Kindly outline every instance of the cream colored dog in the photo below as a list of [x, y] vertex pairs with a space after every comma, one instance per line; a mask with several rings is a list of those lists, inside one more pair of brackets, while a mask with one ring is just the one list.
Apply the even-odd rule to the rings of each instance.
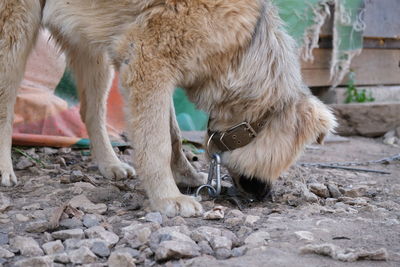
[[[195, 216], [202, 212], [202, 207], [194, 198], [180, 194], [176, 182], [195, 186], [204, 182], [204, 176], [196, 172], [182, 154], [179, 132], [174, 116], [172, 94], [176, 86], [184, 87], [192, 101], [210, 114], [210, 151], [221, 150], [217, 143], [225, 145], [226, 149], [222, 149], [222, 162], [228, 168], [239, 187], [261, 199], [268, 192], [270, 183], [292, 164], [307, 143], [322, 139], [335, 125], [335, 119], [327, 107], [310, 94], [302, 79], [293, 41], [284, 31], [275, 9], [268, 0], [21, 0], [1, 0], [0, 5], [0, 136], [0, 162], [1, 184], [7, 186], [17, 183], [10, 156], [13, 107], [27, 58], [41, 25], [49, 29], [53, 37], [67, 56], [69, 65], [74, 72], [81, 100], [81, 114], [93, 143], [93, 154], [101, 173], [108, 178], [123, 178], [134, 174], [133, 168], [119, 161], [110, 144], [105, 128], [105, 103], [110, 82], [110, 65], [120, 71], [120, 85], [125, 96], [128, 129], [134, 150], [134, 163], [137, 173], [142, 181], [153, 208], [169, 215]], [[226, 146], [226, 135], [236, 140], [236, 131], [241, 136], [235, 146]], [[241, 138], [249, 139], [243, 147]], [[236, 125], [235, 131], [226, 131]], [[216, 133], [222, 138], [214, 139]]]

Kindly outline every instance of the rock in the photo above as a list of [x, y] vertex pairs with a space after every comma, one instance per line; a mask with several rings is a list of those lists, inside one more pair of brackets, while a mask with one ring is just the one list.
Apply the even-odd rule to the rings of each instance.
[[86, 213], [102, 214], [106, 212], [107, 211], [107, 207], [104, 203], [96, 204], [92, 203], [85, 195], [78, 195], [71, 199], [69, 203], [72, 207], [80, 209]]
[[38, 266], [43, 267], [53, 267], [53, 259], [49, 256], [43, 256], [41, 257], [34, 257], [17, 261], [13, 266], [22, 267], [34, 267]]
[[11, 207], [12, 206], [10, 198], [9, 198], [2, 193], [0, 191], [0, 213], [5, 211]]
[[151, 213], [147, 213], [145, 217], [146, 221], [160, 224], [161, 225], [163, 221], [163, 220], [162, 216], [160, 212], [149, 212]]
[[210, 243], [212, 239], [217, 236], [223, 236], [227, 238], [233, 242], [231, 243], [235, 246], [239, 244], [239, 241], [236, 235], [232, 232], [228, 230], [224, 229], [220, 229], [212, 227], [206, 226], [202, 226], [192, 231], [192, 232], [190, 236], [194, 241], [199, 242], [204, 240]]
[[330, 195], [328, 188], [323, 184], [319, 183], [312, 183], [308, 185], [310, 191], [316, 195], [323, 198], [328, 198]]
[[81, 182], [82, 181], [84, 177], [83, 173], [79, 170], [74, 170], [73, 172], [72, 170], [70, 177], [70, 181], [73, 183], [77, 182]]
[[327, 187], [329, 191], [331, 197], [334, 198], [338, 198], [342, 196], [342, 195], [340, 191], [336, 185], [332, 184], [328, 184]]
[[107, 263], [109, 267], [135, 267], [135, 260], [129, 253], [125, 252], [113, 252], [109, 258]]
[[64, 251], [64, 247], [61, 241], [59, 240], [55, 240], [57, 241], [48, 242], [42, 245], [43, 250], [44, 250], [47, 255], [51, 255], [63, 252]]
[[312, 233], [307, 231], [299, 231], [295, 232], [295, 235], [301, 240], [309, 241], [313, 241], [314, 239], [314, 237]]
[[13, 249], [19, 250], [22, 256], [28, 256], [26, 257], [37, 256], [43, 256], [44, 254], [38, 243], [32, 238], [30, 237], [16, 236], [10, 240], [10, 244]]
[[15, 254], [9, 251], [4, 248], [0, 247], [0, 258], [11, 258], [15, 256]]
[[246, 215], [245, 221], [245, 225], [249, 226], [253, 226], [258, 220], [259, 222], [260, 216], [248, 215], [247, 217]]
[[231, 209], [233, 210], [228, 211], [226, 215], [226, 217], [230, 218], [231, 217], [244, 217], [244, 215], [241, 211], [236, 209]]
[[39, 203], [35, 203], [22, 207], [23, 210], [32, 210], [30, 211], [34, 210], [38, 210], [42, 208], [41, 207]]
[[258, 231], [249, 235], [244, 241], [244, 243], [250, 247], [254, 248], [255, 247], [260, 247], [265, 245], [270, 238], [270, 234], [268, 232], [264, 231]]
[[137, 248], [145, 244], [149, 241], [150, 236], [152, 232], [150, 226], [148, 225], [137, 223], [135, 223], [121, 229], [123, 234], [124, 234], [124, 240], [126, 240], [132, 248]]
[[164, 225], [167, 226], [176, 226], [185, 225], [187, 224], [186, 220], [182, 217], [181, 216], [178, 216], [174, 217], [166, 221], [165, 221]]
[[97, 216], [93, 214], [85, 214], [83, 217], [83, 225], [88, 228], [99, 225], [100, 223], [100, 222]]
[[393, 129], [393, 125], [400, 125], [400, 107], [400, 103], [373, 103], [336, 104], [330, 106], [335, 110], [335, 114], [338, 121], [338, 126], [335, 131], [339, 134], [344, 135], [359, 135], [371, 137], [381, 136]]
[[360, 186], [356, 186], [348, 188], [342, 188], [341, 191], [342, 192], [344, 196], [353, 198], [360, 197], [364, 196], [369, 187], [362, 185]]
[[232, 254], [230, 249], [222, 248], [218, 248], [220, 249], [216, 249], [215, 254], [216, 258], [219, 259], [226, 259], [232, 256]]
[[215, 250], [222, 248], [226, 249], [231, 250], [232, 246], [232, 241], [226, 237], [222, 236], [214, 236], [211, 240], [210, 245], [211, 243], [211, 247]]
[[140, 254], [140, 252], [138, 250], [127, 247], [122, 247], [124, 248], [119, 248], [114, 251], [115, 252], [128, 253], [134, 258], [138, 258]]
[[226, 207], [221, 206], [217, 206], [212, 209], [213, 210], [208, 211], [203, 214], [203, 219], [208, 220], [216, 220], [223, 219], [224, 217], [224, 210], [226, 210]]
[[111, 253], [107, 243], [105, 242], [101, 242], [98, 241], [94, 242], [90, 249], [90, 250], [98, 256], [103, 257], [108, 257], [110, 254]]
[[116, 244], [119, 240], [119, 238], [115, 233], [105, 230], [105, 228], [101, 226], [94, 226], [90, 228], [86, 230], [85, 229], [85, 233], [88, 238], [98, 238], [102, 239], [110, 246], [112, 246]]
[[26, 222], [30, 220], [29, 217], [26, 216], [22, 214], [16, 214], [15, 217], [17, 221], [22, 222]]
[[157, 261], [161, 261], [173, 259], [190, 258], [195, 257], [200, 255], [200, 250], [199, 246], [195, 243], [193, 242], [183, 241], [167, 240], [169, 241], [164, 241], [160, 243], [156, 251], [155, 252], [155, 258]]
[[82, 221], [74, 217], [73, 218], [69, 218], [61, 220], [59, 224], [61, 227], [71, 229], [78, 228], [82, 227]]
[[196, 244], [190, 237], [182, 233], [177, 231], [176, 227], [165, 227], [159, 229], [151, 235], [149, 243], [150, 243], [150, 248], [154, 251], [156, 251], [159, 246], [160, 243], [164, 241], [169, 241], [188, 242], [193, 244], [194, 245]]
[[48, 230], [49, 229], [49, 225], [48, 221], [44, 220], [37, 220], [39, 221], [35, 221], [30, 223], [29, 222], [25, 230], [26, 232], [33, 233], [42, 233]]
[[4, 233], [0, 232], [0, 246], [7, 244], [8, 244], [9, 240], [8, 234], [6, 233]]
[[318, 197], [313, 193], [309, 191], [307, 187], [303, 184], [300, 185], [300, 186], [303, 199], [307, 202], [313, 203], [317, 203], [318, 201]]
[[224, 224], [228, 226], [233, 227], [243, 225], [244, 221], [245, 218], [243, 217], [234, 217], [230, 218], [226, 218], [224, 221]]
[[232, 256], [235, 257], [240, 257], [244, 255], [247, 251], [247, 247], [246, 246], [242, 246], [242, 247], [233, 248], [231, 252]]
[[201, 254], [206, 254], [210, 255], [213, 254], [213, 251], [210, 245], [209, 246], [209, 242], [203, 240], [198, 243], [199, 248], [200, 246]]
[[71, 262], [69, 257], [67, 253], [66, 252], [62, 252], [64, 253], [61, 253], [53, 255], [54, 261], [55, 262], [65, 264], [67, 264]]
[[60, 231], [54, 232], [52, 233], [52, 237], [55, 239], [59, 239], [63, 240], [70, 239], [80, 239], [84, 238], [85, 234], [82, 229], [77, 228], [77, 229], [62, 230]]
[[70, 260], [73, 264], [87, 264], [95, 262], [97, 259], [96, 255], [95, 255], [91, 252], [89, 248], [85, 247], [81, 247], [81, 248], [67, 252]]
[[16, 165], [15, 166], [17, 170], [23, 170], [28, 168], [34, 166], [34, 164], [31, 159], [26, 158], [28, 157], [22, 156], [21, 156], [18, 161]]
[[43, 153], [47, 155], [53, 155], [58, 153], [59, 151], [60, 150], [48, 147], [44, 147], [43, 149]]

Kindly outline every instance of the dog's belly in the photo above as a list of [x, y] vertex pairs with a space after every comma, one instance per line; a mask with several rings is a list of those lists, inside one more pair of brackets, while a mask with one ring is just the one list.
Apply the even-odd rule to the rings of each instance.
[[111, 45], [116, 36], [121, 35], [134, 21], [138, 13], [140, 6], [139, 1], [112, 1], [102, 0], [92, 1], [70, 0], [47, 0], [43, 13], [42, 24], [49, 29], [61, 46], [71, 46], [78, 47], [84, 45], [89, 45], [96, 49], [108, 49]]

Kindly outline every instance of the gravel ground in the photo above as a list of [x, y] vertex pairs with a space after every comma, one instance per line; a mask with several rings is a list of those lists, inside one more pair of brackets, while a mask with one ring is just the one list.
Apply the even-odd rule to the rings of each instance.
[[[13, 188], [0, 188], [0, 266], [234, 266], [360, 266], [400, 266], [400, 161], [349, 167], [370, 169], [391, 172], [385, 174], [326, 168], [296, 164], [276, 182], [271, 197], [263, 202], [252, 202], [233, 195], [229, 179], [223, 182], [223, 196], [217, 199], [203, 198], [202, 204], [207, 212], [203, 218], [167, 218], [148, 209], [148, 202], [137, 179], [122, 181], [109, 181], [101, 177], [85, 150], [41, 148], [16, 149], [13, 157], [20, 184]], [[310, 146], [298, 162], [362, 162], [383, 158], [400, 153], [399, 147], [383, 144], [382, 140], [353, 137], [346, 142], [330, 143], [323, 146]], [[120, 158], [129, 163], [131, 150], [119, 151]], [[198, 169], [207, 169], [206, 162], [194, 162]]]

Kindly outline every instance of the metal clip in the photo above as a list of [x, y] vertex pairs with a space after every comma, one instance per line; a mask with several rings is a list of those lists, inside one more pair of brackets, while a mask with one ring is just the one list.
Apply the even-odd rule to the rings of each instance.
[[[209, 170], [207, 184], [202, 185], [196, 190], [195, 197], [198, 197], [202, 189], [207, 188], [208, 190], [208, 194], [212, 197], [217, 197], [221, 192], [221, 160], [220, 155], [216, 153], [212, 155], [212, 158]], [[214, 178], [216, 183], [214, 188], [212, 184]]]

